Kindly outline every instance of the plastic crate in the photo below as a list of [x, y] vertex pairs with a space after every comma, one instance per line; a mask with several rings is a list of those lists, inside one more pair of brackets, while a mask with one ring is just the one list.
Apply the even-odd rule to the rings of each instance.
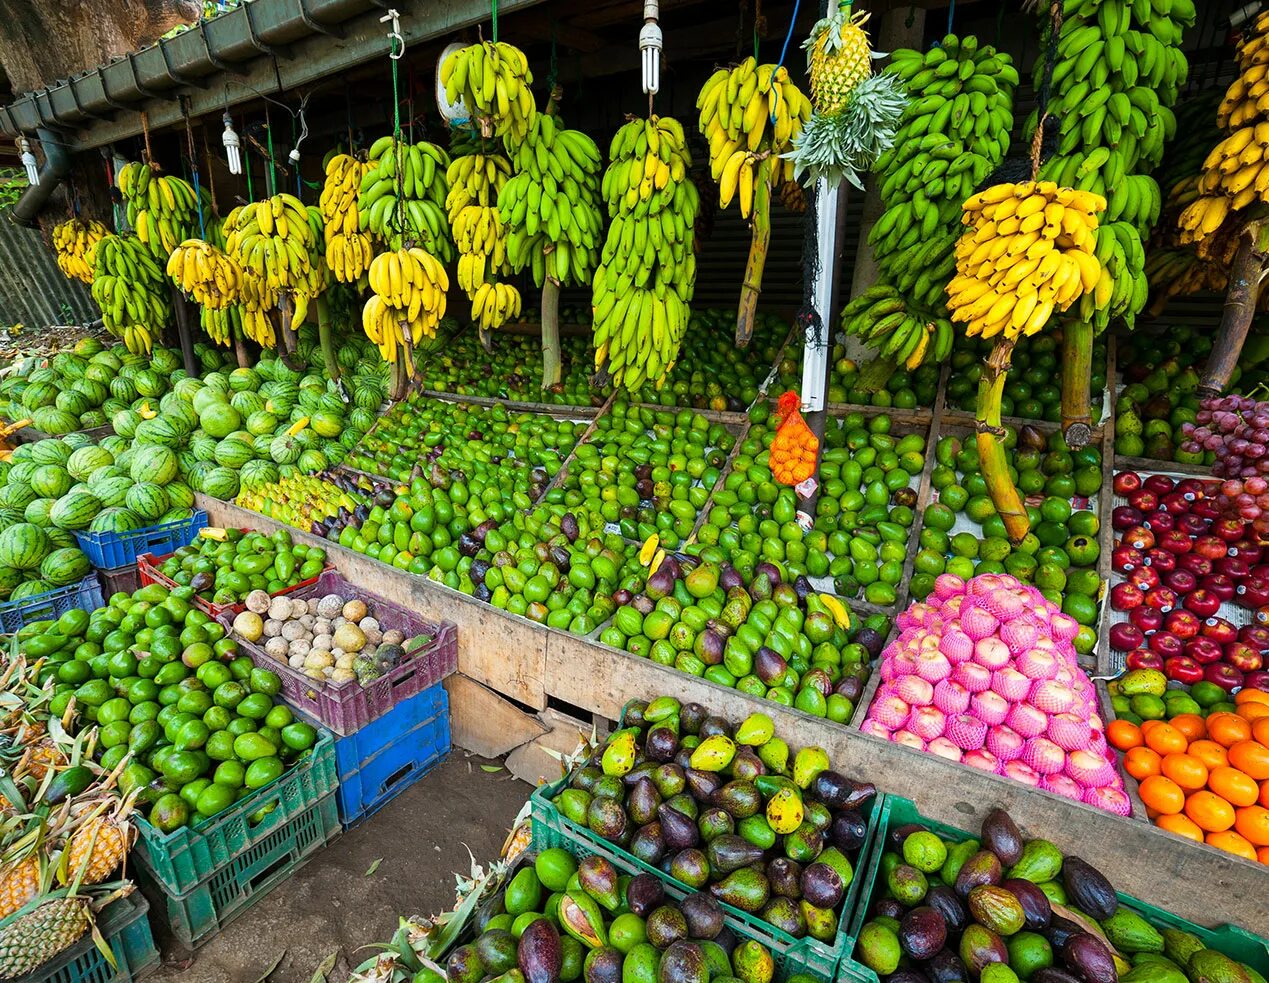
[[139, 873], [138, 882], [149, 899], [155, 916], [165, 925], [175, 941], [190, 951], [211, 939], [254, 903], [292, 876], [303, 864], [341, 832], [334, 794], [328, 794], [310, 808], [247, 849], [238, 853], [191, 890], [181, 894], [169, 893], [143, 870]]
[[[142, 584], [159, 583], [172, 588], [179, 586], [176, 582], [162, 572], [159, 568], [172, 554], [157, 556], [151, 552], [138, 557], [137, 565]], [[238, 602], [230, 604], [216, 604], [196, 594], [193, 599], [194, 605], [216, 618], [227, 613], [230, 617], [245, 610], [245, 602]], [[319, 577], [312, 577], [272, 593], [270, 597], [285, 596], [317, 583]], [[323, 571], [334, 570], [333, 566], [328, 563]]]
[[192, 541], [198, 530], [209, 525], [206, 511], [196, 510], [190, 519], [167, 523], [124, 532], [98, 532], [76, 531], [75, 536], [81, 549], [96, 568], [112, 569], [136, 562], [140, 554], [148, 552], [160, 554], [170, 553]]
[[[855, 873], [841, 906], [836, 937], [831, 944], [808, 938], [795, 938], [757, 916], [726, 904], [721, 904], [727, 924], [742, 937], [757, 940], [769, 949], [784, 975], [804, 972], [824, 978], [833, 977], [848, 947], [847, 927], [863, 886], [862, 872], [877, 834], [882, 808], [880, 793], [861, 809], [869, 826], [855, 865]], [[603, 856], [624, 873], [648, 873], [660, 880], [671, 897], [680, 898], [694, 890], [663, 871], [641, 861], [625, 850], [567, 819], [556, 808], [550, 798], [567, 786], [567, 778], [553, 784], [540, 786], [531, 795], [532, 840], [535, 851], [558, 845], [580, 852], [580, 856], [595, 854]]]
[[339, 784], [337, 796], [341, 821], [347, 827], [367, 818], [425, 774], [448, 754], [451, 745], [448, 697], [442, 685], [436, 685], [400, 703], [385, 715], [350, 735], [334, 742]]
[[132, 564], [113, 569], [101, 569], [96, 572], [101, 587], [103, 599], [107, 600], [117, 592], [132, 594], [142, 585], [137, 564]]
[[[383, 628], [403, 630], [407, 638], [422, 634], [431, 635], [431, 640], [419, 648], [406, 653], [401, 663], [386, 674], [364, 686], [354, 680], [342, 684], [318, 682], [284, 662], [273, 659], [260, 646], [238, 638], [239, 647], [258, 665], [269, 669], [281, 676], [285, 701], [339, 736], [345, 737], [381, 717], [401, 702], [437, 684], [457, 669], [457, 628], [452, 622], [428, 623], [414, 613], [349, 582], [332, 570], [323, 573], [313, 585], [296, 592], [294, 596], [305, 599], [333, 593], [364, 599]], [[232, 616], [222, 616], [219, 620], [228, 629], [232, 624]]]
[[97, 576], [91, 573], [78, 583], [19, 600], [0, 603], [0, 631], [7, 633], [17, 632], [26, 625], [40, 620], [53, 620], [70, 610], [78, 608], [90, 612], [103, 606], [103, 595]]
[[[921, 816], [913, 801], [893, 795], [886, 795], [879, 811], [878, 832], [866, 866], [855, 881], [864, 885], [851, 922], [848, 941], [849, 946], [837, 978], [844, 983], [880, 983], [877, 974], [867, 967], [853, 960], [854, 948], [861, 929], [867, 920], [889, 829], [908, 824], [919, 824], [947, 839], [959, 842], [972, 838], [974, 834]], [[1197, 926], [1118, 891], [1120, 902], [1135, 910], [1154, 925], [1177, 928], [1194, 933], [1204, 944], [1251, 966], [1263, 975], [1269, 973], [1269, 942], [1237, 927], [1228, 925], [1213, 929]]]
[[[196, 828], [182, 827], [170, 833], [162, 833], [140, 816], [133, 818], [139, 834], [132, 856], [140, 870], [150, 875], [168, 894], [183, 895], [205, 880], [209, 871], [217, 870], [262, 841], [335, 790], [337, 783], [333, 735], [319, 730], [319, 739], [310, 753], [276, 780], [242, 799]], [[263, 809], [269, 809], [254, 825], [249, 817]]]
[[135, 892], [114, 901], [98, 916], [97, 927], [112, 952], [115, 963], [113, 967], [94, 943], [91, 934], [87, 934], [66, 950], [26, 975], [15, 978], [11, 983], [132, 983], [139, 980], [159, 964], [160, 955], [155, 945], [147, 914], [150, 906], [139, 892]]

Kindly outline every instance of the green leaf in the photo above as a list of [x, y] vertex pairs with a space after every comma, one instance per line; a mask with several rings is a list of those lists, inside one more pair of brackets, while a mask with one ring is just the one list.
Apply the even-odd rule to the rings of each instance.
[[278, 955], [271, 966], [254, 982], [257, 983], [264, 983], [273, 973], [279, 966], [286, 956], [287, 950], [283, 949]]
[[365, 873], [366, 877], [372, 876], [377, 870], [382, 862], [382, 858], [377, 858], [372, 863]]
[[310, 980], [310, 983], [326, 983], [328, 974], [333, 970], [339, 953], [338, 949], [331, 952], [329, 956], [318, 966]]
[[500, 765], [490, 765], [482, 764], [481, 767], [482, 771], [489, 773], [497, 773], [504, 770]]

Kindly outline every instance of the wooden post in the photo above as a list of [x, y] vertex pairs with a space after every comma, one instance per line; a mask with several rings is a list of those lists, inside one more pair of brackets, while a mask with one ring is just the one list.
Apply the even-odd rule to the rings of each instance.
[[558, 308], [560, 284], [547, 273], [544, 280], [541, 297], [541, 329], [543, 360], [543, 376], [541, 388], [545, 390], [559, 384], [561, 377], [561, 355]]
[[1266, 254], [1266, 224], [1253, 224], [1245, 230], [1231, 269], [1221, 325], [1198, 389], [1200, 396], [1214, 397], [1223, 393], [1228, 387], [1254, 317], [1263, 280], [1269, 269], [1269, 258]]
[[330, 380], [337, 382], [340, 378], [340, 368], [334, 349], [331, 330], [329, 304], [324, 293], [316, 297], [319, 339], [327, 374]]
[[234, 350], [237, 363], [240, 368], [248, 368], [252, 364], [244, 336], [240, 333], [235, 333], [233, 340]]
[[193, 349], [192, 329], [190, 321], [189, 311], [183, 295], [174, 284], [170, 286], [173, 307], [175, 314], [179, 344], [181, 349], [185, 371], [192, 377], [198, 377], [198, 362]]
[[1061, 424], [1065, 440], [1072, 449], [1082, 448], [1090, 441], [1092, 428], [1090, 393], [1093, 334], [1092, 324], [1082, 319], [1063, 321], [1061, 392]]

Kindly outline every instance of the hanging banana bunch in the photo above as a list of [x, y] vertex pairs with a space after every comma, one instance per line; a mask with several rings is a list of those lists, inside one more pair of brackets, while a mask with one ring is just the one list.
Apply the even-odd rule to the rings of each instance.
[[392, 363], [410, 379], [414, 374], [412, 350], [425, 336], [434, 339], [440, 319], [444, 316], [449, 282], [443, 265], [423, 249], [413, 247], [380, 254], [372, 263], [369, 272], [369, 283], [374, 294], [364, 305], [362, 317], [364, 332], [378, 347], [385, 362]]
[[325, 254], [333, 277], [341, 283], [355, 283], [366, 273], [373, 255], [373, 247], [369, 234], [361, 230], [357, 204], [361, 183], [370, 165], [349, 154], [337, 154], [326, 163], [324, 185], [319, 200], [320, 213], [324, 221]]
[[519, 142], [525, 138], [537, 112], [531, 88], [533, 77], [523, 51], [505, 42], [482, 42], [452, 52], [440, 66], [440, 81], [445, 87], [447, 100], [452, 104], [460, 100], [477, 123], [483, 137], [497, 136]]
[[[154, 165], [138, 162], [129, 162], [120, 169], [117, 176], [117, 185], [126, 205], [127, 221], [141, 242], [149, 247], [154, 255], [164, 260], [183, 241], [192, 235], [198, 224], [199, 197], [189, 183], [178, 177], [158, 174]], [[210, 210], [209, 196], [204, 191], [201, 206]]]
[[659, 389], [676, 361], [688, 321], [695, 280], [694, 226], [700, 197], [688, 174], [692, 162], [682, 126], [673, 118], [653, 116], [646, 120], [632, 120], [618, 130], [609, 149], [610, 165], [603, 176], [602, 191], [612, 219], [592, 288], [596, 369], [605, 367], [616, 385], [635, 391], [649, 381]]
[[52, 240], [56, 253], [57, 264], [65, 276], [91, 284], [93, 279], [93, 270], [91, 259], [93, 247], [110, 232], [102, 223], [75, 218], [59, 224], [52, 229]]
[[311, 303], [319, 298], [332, 284], [331, 271], [327, 263], [324, 242], [324, 221], [320, 208], [311, 205], [306, 208], [310, 230], [310, 248], [307, 271], [294, 291], [295, 304], [291, 319], [291, 328], [296, 331], [304, 324]]
[[223, 347], [230, 347], [235, 337], [248, 336], [244, 329], [242, 308], [241, 304], [232, 304], [220, 309], [208, 307], [200, 307], [200, 326], [212, 341]]
[[581, 131], [562, 128], [557, 119], [544, 113], [537, 115], [524, 140], [516, 144], [508, 138], [507, 147], [516, 174], [501, 187], [497, 199], [501, 220], [507, 231], [506, 258], [515, 272], [531, 268], [536, 285], [542, 286], [548, 279], [557, 284], [588, 284], [599, 258], [598, 244], [604, 228], [599, 208], [599, 171], [603, 160], [593, 140]]
[[455, 153], [447, 173], [449, 185], [446, 206], [458, 257], [456, 282], [472, 302], [472, 319], [483, 332], [499, 327], [520, 313], [521, 302], [519, 292], [510, 284], [495, 282], [495, 278], [512, 272], [506, 258], [506, 229], [497, 205], [498, 195], [511, 175], [511, 164], [507, 157], [486, 146], [478, 139], [461, 140], [456, 137], [450, 146]]
[[234, 218], [233, 226], [227, 237], [227, 251], [244, 270], [256, 273], [273, 293], [290, 294], [303, 288], [310, 273], [310, 254], [314, 248], [314, 233], [307, 208], [294, 196], [285, 193], [240, 207]]
[[451, 160], [445, 150], [428, 142], [395, 144], [392, 135], [376, 140], [369, 152], [370, 164], [362, 177], [357, 202], [359, 228], [395, 251], [408, 244], [419, 245], [444, 264], [453, 260], [453, 247], [445, 204], [448, 191], [447, 171]]
[[242, 272], [236, 260], [220, 249], [201, 239], [187, 239], [172, 251], [166, 266], [167, 276], [184, 292], [203, 308], [222, 309], [237, 303], [241, 286]]
[[880, 274], [878, 281], [843, 307], [841, 317], [842, 329], [912, 371], [926, 361], [942, 362], [951, 352], [955, 334], [947, 315], [946, 286], [955, 272], [955, 246], [961, 230], [961, 204], [993, 172], [1007, 154], [1013, 122], [1013, 95], [1019, 79], [1009, 56], [974, 38], [946, 35], [938, 46], [923, 52], [905, 48], [894, 52], [885, 73], [901, 81], [908, 98], [892, 148], [880, 156], [876, 169], [883, 211], [868, 237]]
[[125, 236], [107, 235], [98, 242], [92, 253], [94, 272], [91, 292], [103, 315], [103, 323], [108, 331], [123, 340], [128, 350], [135, 354], [150, 354], [154, 338], [158, 336], [171, 315], [170, 291], [149, 247], [136, 236], [130, 234]]
[[265, 349], [276, 346], [277, 336], [272, 314], [276, 311], [281, 300], [281, 290], [269, 286], [263, 274], [244, 268], [240, 291], [241, 301], [239, 312], [243, 335]]
[[760, 65], [751, 56], [732, 69], [719, 69], [707, 80], [697, 98], [700, 131], [708, 140], [712, 175], [720, 186], [720, 205], [724, 208], [737, 197], [742, 217], [751, 218], [752, 241], [742, 289], [737, 322], [736, 344], [743, 347], [750, 341], [770, 236], [770, 201], [773, 185], [793, 177], [794, 161], [780, 159], [789, 154], [811, 113], [811, 103], [792, 81], [784, 66]]
[[795, 163], [795, 178], [809, 171], [808, 186], [823, 178], [831, 186], [837, 186], [844, 179], [863, 191], [861, 173], [871, 171], [879, 156], [893, 145], [895, 130], [908, 99], [895, 75], [872, 75], [873, 55], [864, 27], [869, 15], [863, 12], [850, 13], [850, 2], [837, 6], [830, 4], [831, 14], [817, 22], [802, 47], [808, 51], [808, 65], [813, 113], [794, 141], [794, 149], [786, 156]]

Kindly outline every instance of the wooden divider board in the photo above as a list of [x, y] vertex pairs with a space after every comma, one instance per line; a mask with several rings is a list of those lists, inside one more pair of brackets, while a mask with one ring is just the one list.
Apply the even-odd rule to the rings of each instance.
[[340, 546], [239, 507], [200, 495], [198, 506], [206, 510], [213, 525], [248, 527], [268, 532], [286, 527], [297, 540], [324, 547], [341, 575], [433, 619], [448, 619], [458, 625], [459, 671], [495, 691], [540, 710], [549, 695], [615, 721], [626, 701], [668, 694], [684, 701], [698, 701], [734, 721], [758, 710], [772, 717], [779, 734], [793, 746], [824, 746], [837, 768], [854, 778], [874, 781], [882, 791], [914, 799], [925, 816], [973, 831], [992, 807], [1006, 808], [1026, 835], [1048, 838], [1066, 853], [1079, 855], [1102, 871], [1118, 889], [1191, 921], [1211, 926], [1232, 922], [1260, 935], [1269, 935], [1269, 869], [1168, 834], [1142, 822], [1108, 813], [920, 752], [677, 671], [603, 645], [509, 615], [434, 582], [395, 569]]

